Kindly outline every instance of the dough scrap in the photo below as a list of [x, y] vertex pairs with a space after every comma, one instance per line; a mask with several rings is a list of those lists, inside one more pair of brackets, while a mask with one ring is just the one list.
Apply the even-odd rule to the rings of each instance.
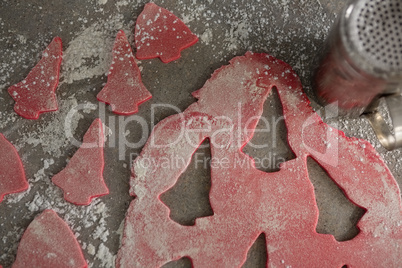
[[[267, 267], [343, 267], [401, 267], [402, 223], [402, 207], [399, 187], [388, 168], [370, 143], [364, 140], [346, 137], [344, 133], [327, 125], [311, 107], [298, 77], [289, 65], [269, 55], [248, 53], [244, 56], [232, 58], [230, 65], [219, 68], [199, 91], [193, 94], [199, 100], [190, 106], [182, 113], [168, 117], [156, 125], [140, 155], [133, 163], [130, 194], [136, 197], [131, 203], [127, 213], [122, 244], [118, 254], [117, 267], [159, 267], [168, 262], [184, 257], [190, 257], [194, 267], [240, 267], [245, 262], [248, 250], [261, 233], [265, 233], [268, 253]], [[211, 179], [210, 202], [215, 215], [196, 219], [194, 226], [182, 226], [169, 218], [169, 208], [159, 200], [160, 195], [174, 186], [180, 175], [186, 169], [196, 149], [206, 138], [210, 138], [211, 154], [216, 165], [211, 165]], [[316, 232], [319, 211], [315, 199], [314, 188], [308, 176], [307, 162], [309, 156], [323, 167], [345, 194], [350, 201], [367, 210], [357, 225], [360, 232], [354, 239], [340, 243], [331, 235], [320, 234]], [[281, 164], [279, 172], [267, 173], [255, 168], [253, 159], [240, 151], [250, 140], [263, 110], [263, 103], [274, 86], [278, 91], [288, 132], [288, 143], [297, 158]], [[182, 159], [186, 165], [166, 165], [163, 159]], [[187, 137], [182, 135], [183, 128], [191, 130]], [[216, 163], [225, 163], [225, 168]]]

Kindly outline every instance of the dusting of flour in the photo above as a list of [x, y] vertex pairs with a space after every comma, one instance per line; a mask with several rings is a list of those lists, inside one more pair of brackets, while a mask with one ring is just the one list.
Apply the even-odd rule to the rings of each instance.
[[120, 29], [123, 29], [129, 37], [132, 36], [130, 26], [123, 25], [123, 16], [118, 14], [112, 17], [107, 22], [96, 22], [82, 32], [68, 44], [68, 46], [64, 53], [61, 73], [62, 83], [64, 82], [70, 84], [76, 81], [103, 75], [107, 73], [110, 65], [112, 56], [111, 52], [113, 47], [115, 36]]

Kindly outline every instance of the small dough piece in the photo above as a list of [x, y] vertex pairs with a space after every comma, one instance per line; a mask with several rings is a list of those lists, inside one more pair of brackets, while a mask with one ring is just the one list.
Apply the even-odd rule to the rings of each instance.
[[0, 133], [0, 203], [3, 199], [4, 195], [14, 193], [21, 192], [27, 190], [29, 186], [27, 181], [24, 170], [23, 165], [17, 151], [13, 145]]
[[73, 268], [84, 268], [88, 267], [83, 255], [82, 251], [73, 233], [65, 222], [52, 210], [46, 210], [33, 220], [24, 233], [19, 244], [15, 263], [13, 264], [12, 268], [38, 267], [45, 268]]
[[8, 92], [16, 102], [14, 108], [15, 112], [26, 119], [38, 119], [40, 114], [45, 112], [56, 111], [58, 108], [55, 92], [59, 82], [60, 69], [62, 58], [62, 39], [56, 36], [42, 54], [42, 58], [35, 67], [31, 70], [26, 78], [20, 82], [8, 88]]
[[64, 197], [67, 201], [77, 205], [89, 205], [94, 197], [106, 195], [110, 192], [109, 191], [103, 179], [104, 159], [103, 151], [104, 141], [103, 127], [100, 119], [95, 119], [94, 121], [84, 136], [83, 143], [81, 146], [71, 159], [64, 170], [57, 174], [52, 178], [52, 182], [59, 187], [63, 189], [64, 193]]
[[120, 30], [117, 35], [113, 50], [113, 60], [109, 72], [107, 83], [100, 93], [97, 95], [97, 99], [100, 101], [111, 105], [112, 111], [117, 114], [124, 115], [130, 115], [138, 112], [138, 105], [150, 99], [152, 96], [151, 94], [142, 83], [140, 71], [136, 63], [130, 46], [126, 36], [123, 30]]
[[142, 13], [138, 16], [135, 29], [135, 42], [137, 49], [136, 57], [141, 60], [159, 57], [165, 64], [180, 58], [180, 51], [193, 45], [198, 41], [198, 37], [190, 31], [190, 29], [177, 17], [166, 9], [160, 7], [153, 3], [147, 3]]

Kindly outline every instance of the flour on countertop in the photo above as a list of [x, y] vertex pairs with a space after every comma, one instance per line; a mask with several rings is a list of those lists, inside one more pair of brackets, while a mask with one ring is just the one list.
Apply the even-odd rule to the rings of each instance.
[[62, 156], [64, 153], [64, 149], [70, 142], [66, 134], [65, 124], [68, 126], [70, 133], [74, 133], [80, 119], [85, 117], [79, 113], [75, 113], [70, 122], [66, 124], [65, 119], [70, 110], [78, 105], [77, 99], [73, 98], [68, 98], [70, 99], [60, 101], [59, 111], [52, 113], [52, 120], [41, 123], [38, 127], [38, 131], [28, 131], [23, 127], [18, 130], [23, 138], [16, 142], [16, 148], [19, 149], [29, 144], [35, 147], [39, 145], [41, 146], [44, 152], [57, 158]]
[[131, 25], [123, 25], [123, 15], [115, 15], [117, 16], [110, 17], [107, 22], [96, 22], [79, 34], [68, 44], [63, 56], [63, 61], [61, 71], [61, 81], [70, 84], [76, 81], [104, 75], [108, 72], [110, 66], [112, 55], [112, 50], [116, 34], [121, 29], [125, 30], [127, 36], [132, 38]]
[[98, 0], [98, 4], [101, 5], [105, 5], [106, 4], [108, 0]]
[[[116, 267], [115, 266], [115, 258], [116, 258], [102, 242], [99, 246], [99, 248], [95, 257], [96, 259], [100, 260], [101, 264], [101, 267], [110, 268]], [[89, 265], [89, 267], [93, 267], [93, 265]]]
[[87, 250], [88, 254], [93, 255], [95, 255], [96, 251], [96, 248], [91, 244], [90, 243], [87, 247]]
[[20, 118], [12, 109], [12, 111], [8, 111], [0, 112], [0, 130], [6, 137], [9, 133], [10, 134], [16, 130], [17, 126], [13, 124]]
[[203, 34], [202, 34], [200, 38], [203, 43], [205, 43], [205, 45], [209, 45], [210, 42], [212, 42], [213, 34], [211, 29], [206, 29]]

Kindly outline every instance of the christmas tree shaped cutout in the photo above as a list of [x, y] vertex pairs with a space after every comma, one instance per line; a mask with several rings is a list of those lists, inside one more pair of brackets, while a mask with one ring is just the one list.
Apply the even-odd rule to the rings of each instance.
[[167, 63], [179, 59], [181, 51], [193, 45], [198, 41], [198, 37], [190, 31], [190, 29], [177, 17], [166, 9], [160, 7], [153, 3], [148, 3], [141, 14], [137, 18], [135, 30], [135, 43], [137, 50], [136, 57], [141, 60], [146, 59], [150, 59], [158, 57], [165, 63]]
[[40, 114], [45, 112], [56, 111], [58, 108], [55, 92], [59, 81], [60, 68], [62, 59], [62, 41], [59, 37], [55, 37], [43, 53], [41, 59], [35, 67], [31, 70], [26, 78], [20, 82], [8, 88], [8, 92], [16, 102], [14, 108], [15, 112], [26, 119], [38, 119]]
[[64, 193], [64, 197], [67, 201], [77, 205], [90, 205], [92, 198], [102, 196], [108, 194], [109, 190], [104, 182], [103, 176], [104, 162], [103, 150], [104, 144], [104, 137], [102, 123], [100, 119], [96, 119], [92, 124], [84, 136], [83, 143], [78, 151], [74, 155], [69, 162], [66, 168], [52, 178], [52, 182], [59, 187], [63, 189]]
[[152, 96], [142, 83], [140, 71], [136, 63], [130, 46], [124, 31], [120, 30], [117, 35], [113, 50], [113, 58], [108, 77], [107, 83], [100, 93], [97, 95], [97, 99], [110, 105], [113, 112], [122, 115], [130, 115], [136, 113], [138, 110], [138, 105], [150, 99]]

